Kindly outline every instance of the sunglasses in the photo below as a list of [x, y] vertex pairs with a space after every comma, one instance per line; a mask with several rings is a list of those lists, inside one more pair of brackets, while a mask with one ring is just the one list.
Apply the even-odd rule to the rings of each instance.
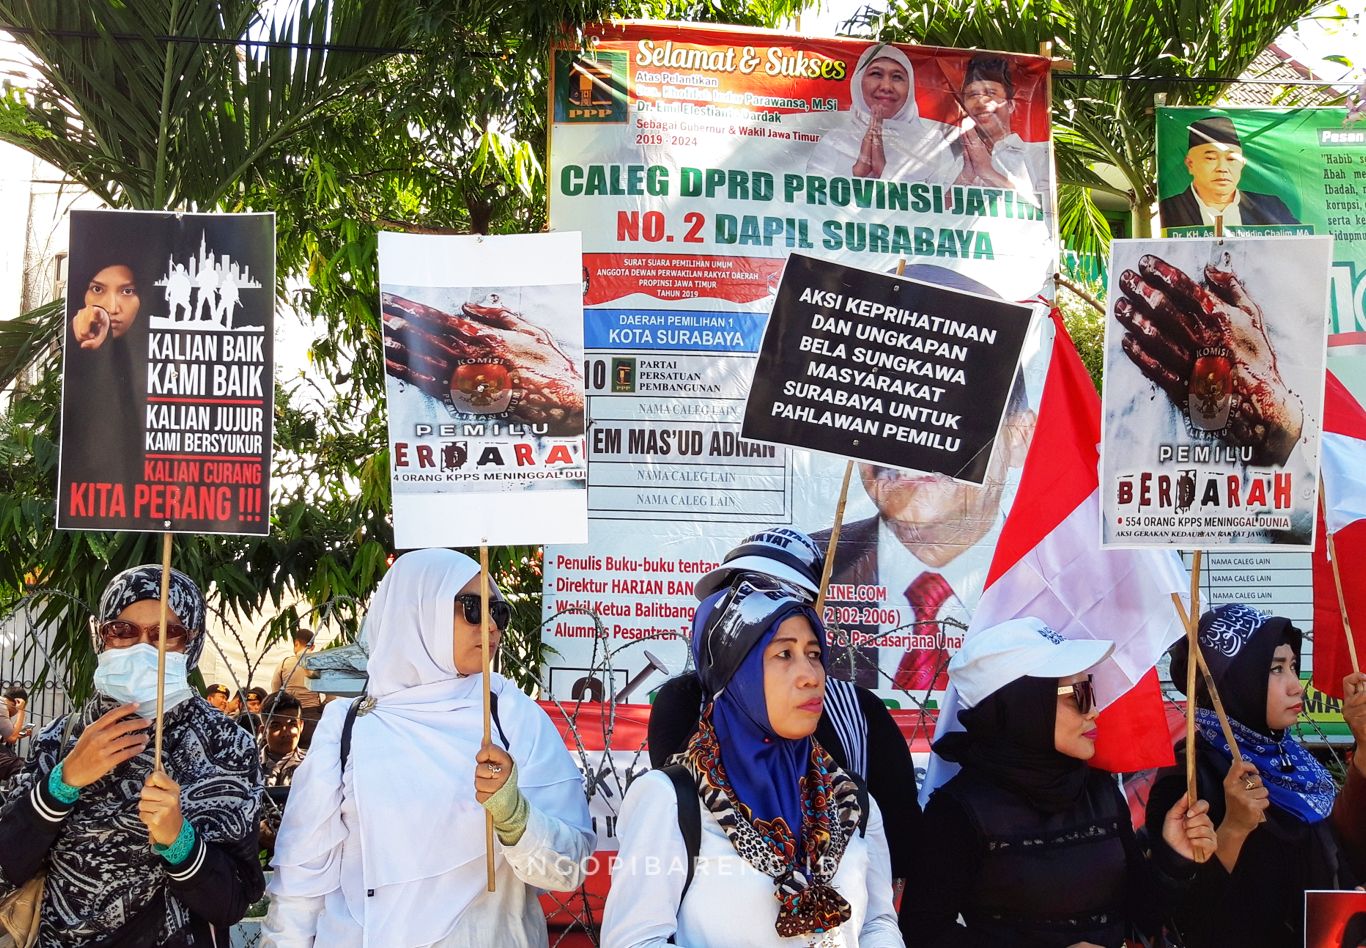
[[[96, 628], [96, 633], [104, 646], [117, 648], [126, 647], [139, 643], [145, 639], [153, 644], [157, 642], [160, 628], [160, 623], [143, 626], [124, 620], [115, 619], [99, 624]], [[190, 630], [178, 623], [167, 623], [165, 632], [167, 645], [173, 647], [183, 645], [191, 636]]]
[[1093, 680], [1089, 675], [1085, 680], [1057, 687], [1058, 696], [1071, 696], [1079, 712], [1084, 715], [1090, 712], [1097, 705]]
[[[480, 625], [482, 616], [481, 605], [481, 595], [477, 593], [468, 593], [455, 596], [455, 603], [462, 608], [464, 620], [473, 625]], [[489, 603], [490, 621], [501, 631], [505, 631], [510, 623], [511, 613], [510, 605], [503, 599], [490, 598]]]

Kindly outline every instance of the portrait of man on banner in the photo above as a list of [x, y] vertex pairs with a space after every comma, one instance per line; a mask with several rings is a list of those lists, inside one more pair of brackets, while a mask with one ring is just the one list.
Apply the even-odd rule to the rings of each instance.
[[1190, 177], [1190, 187], [1160, 201], [1161, 222], [1164, 228], [1214, 226], [1217, 219], [1226, 227], [1261, 225], [1296, 225], [1300, 223], [1283, 200], [1274, 195], [1239, 189], [1239, 183], [1248, 161], [1242, 142], [1231, 119], [1222, 115], [1215, 115], [1192, 122], [1189, 127], [1185, 167]]

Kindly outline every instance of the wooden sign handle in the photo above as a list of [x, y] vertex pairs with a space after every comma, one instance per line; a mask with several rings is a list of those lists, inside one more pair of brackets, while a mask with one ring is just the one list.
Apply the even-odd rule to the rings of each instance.
[[[481, 613], [480, 625], [482, 668], [483, 742], [485, 746], [491, 744], [491, 733], [492, 729], [490, 629], [489, 556], [487, 544], [480, 544], [480, 591]], [[495, 892], [494, 825], [492, 813], [486, 810], [485, 817], [487, 892]]]
[[166, 632], [169, 610], [169, 594], [173, 535], [170, 531], [163, 533], [162, 566], [160, 593], [160, 607], [158, 645], [158, 668], [154, 736], [154, 769], [159, 772], [164, 772], [162, 758], [164, 719], [166, 660]]

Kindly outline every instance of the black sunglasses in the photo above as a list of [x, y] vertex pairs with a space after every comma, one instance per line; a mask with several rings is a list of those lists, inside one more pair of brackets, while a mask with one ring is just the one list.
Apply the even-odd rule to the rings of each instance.
[[1094, 684], [1092, 679], [1089, 675], [1085, 680], [1057, 687], [1058, 696], [1065, 696], [1070, 695], [1073, 699], [1079, 712], [1083, 715], [1088, 714], [1096, 705]]
[[[468, 623], [478, 626], [481, 622], [481, 595], [477, 593], [467, 593], [455, 596], [455, 601], [463, 610], [463, 617]], [[503, 599], [489, 598], [489, 610], [491, 622], [501, 631], [505, 631], [510, 623], [511, 611], [509, 604]]]

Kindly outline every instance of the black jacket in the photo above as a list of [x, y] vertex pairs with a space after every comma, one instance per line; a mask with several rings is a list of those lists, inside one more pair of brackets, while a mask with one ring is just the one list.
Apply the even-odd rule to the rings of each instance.
[[[1283, 200], [1276, 196], [1240, 190], [1238, 206], [1242, 225], [1291, 225], [1300, 224]], [[1205, 226], [1193, 189], [1189, 188], [1160, 202], [1160, 219], [1163, 228]]]
[[[1188, 948], [1222, 948], [1233, 945], [1254, 945], [1260, 948], [1299, 948], [1303, 943], [1304, 890], [1352, 888], [1358, 883], [1343, 854], [1329, 819], [1311, 826], [1273, 805], [1267, 811], [1267, 820], [1246, 839], [1232, 874], [1226, 871], [1216, 857], [1197, 867], [1195, 881], [1172, 915], [1174, 923]], [[1210, 803], [1210, 816], [1217, 829], [1226, 814], [1222, 785], [1230, 763], [1201, 740], [1197, 743], [1197, 795]], [[1185, 793], [1184, 740], [1176, 750], [1180, 766], [1163, 771], [1150, 794], [1147, 811], [1147, 823], [1155, 854], [1165, 847], [1152, 827], [1159, 826], [1165, 813]]]
[[1082, 798], [1074, 807], [1052, 816], [1036, 809], [1023, 797], [966, 768], [935, 792], [925, 810], [919, 842], [920, 851], [934, 854], [933, 862], [908, 880], [898, 917], [907, 948], [1061, 948], [1087, 941], [1109, 948], [1120, 948], [1130, 930], [1153, 930], [1195, 865], [1173, 853], [1157, 863], [1146, 862], [1131, 825], [1127, 804], [1110, 773], [1090, 772]]
[[[248, 837], [228, 844], [207, 843], [198, 834], [189, 856], [177, 866], [159, 859], [167, 888], [192, 914], [188, 938], [183, 930], [179, 939], [158, 945], [155, 938], [164, 908], [160, 894], [127, 922], [114, 938], [100, 948], [181, 948], [185, 946], [228, 945], [228, 928], [243, 918], [248, 908], [262, 896], [265, 881], [259, 862], [258, 835], [254, 826]], [[47, 779], [36, 779], [31, 792], [18, 799], [0, 821], [0, 873], [9, 885], [21, 886], [43, 868], [46, 854], [62, 832], [62, 820], [74, 805], [60, 802], [47, 790]], [[41, 937], [37, 948], [47, 948]], [[44, 810], [58, 819], [42, 815]]]

